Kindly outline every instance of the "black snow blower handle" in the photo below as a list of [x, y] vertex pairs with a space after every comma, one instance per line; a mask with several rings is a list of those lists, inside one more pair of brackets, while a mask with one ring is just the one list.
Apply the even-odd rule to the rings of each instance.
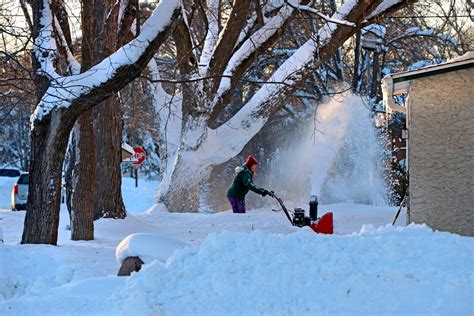
[[286, 216], [292, 225], [294, 225], [293, 221], [290, 215], [288, 210], [284, 204], [282, 200], [282, 199], [275, 195], [274, 191], [270, 191], [271, 194], [270, 195], [271, 197], [277, 200], [284, 212]]

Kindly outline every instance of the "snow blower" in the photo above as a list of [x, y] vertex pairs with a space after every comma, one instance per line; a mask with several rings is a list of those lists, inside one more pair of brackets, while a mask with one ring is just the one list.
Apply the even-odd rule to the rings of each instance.
[[[309, 205], [309, 216], [306, 216], [304, 209], [300, 208], [295, 208], [290, 216], [290, 212], [283, 203], [282, 199], [275, 195], [274, 192], [270, 192], [272, 197], [277, 200], [289, 221], [294, 226], [300, 227], [309, 226], [314, 232], [324, 234], [333, 234], [333, 212], [328, 212], [318, 219], [318, 200], [316, 195], [311, 195]], [[278, 211], [277, 209], [272, 211]]]

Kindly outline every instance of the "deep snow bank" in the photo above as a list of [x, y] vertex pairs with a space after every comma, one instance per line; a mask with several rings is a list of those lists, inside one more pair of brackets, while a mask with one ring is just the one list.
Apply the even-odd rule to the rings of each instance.
[[157, 261], [145, 266], [141, 272], [131, 277], [116, 299], [124, 304], [120, 308], [124, 314], [208, 315], [251, 314], [279, 315], [284, 314], [302, 315], [328, 313], [414, 313], [473, 314], [473, 238], [461, 237], [446, 233], [432, 232], [428, 227], [412, 225], [406, 228], [396, 228], [389, 226], [377, 230], [366, 225], [359, 235], [337, 236], [316, 235], [307, 229], [288, 235], [255, 233], [223, 233], [210, 235], [201, 245], [180, 249], [164, 264]]

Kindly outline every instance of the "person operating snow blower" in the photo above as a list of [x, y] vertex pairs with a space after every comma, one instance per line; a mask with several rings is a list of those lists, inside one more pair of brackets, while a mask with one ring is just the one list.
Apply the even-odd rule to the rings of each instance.
[[233, 213], [246, 213], [245, 201], [245, 197], [249, 190], [254, 192], [263, 196], [272, 195], [270, 191], [264, 189], [257, 186], [253, 183], [253, 176], [255, 175], [258, 163], [256, 159], [249, 155], [245, 163], [242, 167], [236, 167], [235, 172], [231, 186], [227, 189], [227, 197], [232, 207]]

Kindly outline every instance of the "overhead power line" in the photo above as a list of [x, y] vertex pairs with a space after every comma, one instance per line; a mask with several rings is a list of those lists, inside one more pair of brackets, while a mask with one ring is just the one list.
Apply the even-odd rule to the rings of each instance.
[[[384, 18], [396, 19], [411, 18], [437, 18], [441, 19], [452, 18], [471, 18], [474, 16], [470, 15], [458, 15], [446, 16], [426, 15], [412, 15], [408, 16], [385, 16]], [[4, 16], [15, 17], [24, 17], [24, 16], [20, 14], [16, 14], [12, 15], [9, 14]], [[80, 17], [81, 16], [75, 15], [69, 15], [69, 17], [79, 19]]]

